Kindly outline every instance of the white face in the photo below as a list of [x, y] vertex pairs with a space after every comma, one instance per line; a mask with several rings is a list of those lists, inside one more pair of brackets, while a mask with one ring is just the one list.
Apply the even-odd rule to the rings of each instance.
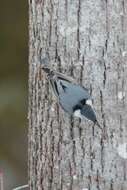
[[90, 99], [86, 100], [86, 104], [92, 106], [92, 101], [93, 100]]
[[74, 112], [74, 116], [82, 119], [82, 117], [80, 109], [79, 109], [75, 111]]

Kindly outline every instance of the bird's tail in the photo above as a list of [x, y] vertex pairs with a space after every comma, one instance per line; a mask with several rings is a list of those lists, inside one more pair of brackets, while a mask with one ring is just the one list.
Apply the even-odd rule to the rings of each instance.
[[50, 65], [49, 62], [48, 56], [45, 57], [40, 60], [40, 65], [42, 70], [48, 75], [50, 75], [51, 71]]
[[50, 74], [51, 70], [49, 67], [42, 67], [42, 68], [44, 71], [45, 72], [48, 74]]
[[43, 71], [46, 73], [49, 78], [52, 78], [55, 74], [55, 73], [51, 68], [47, 67], [42, 67]]

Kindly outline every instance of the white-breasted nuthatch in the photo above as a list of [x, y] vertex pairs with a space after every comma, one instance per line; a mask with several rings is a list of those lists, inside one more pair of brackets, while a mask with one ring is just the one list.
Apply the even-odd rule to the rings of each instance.
[[89, 120], [90, 120], [100, 128], [102, 129], [98, 122], [94, 111], [92, 107], [92, 99], [87, 89], [84, 87], [76, 83], [72, 78], [68, 77], [61, 73], [54, 71], [47, 67], [42, 67], [42, 69], [46, 72], [52, 88], [54, 93], [57, 98], [59, 103], [65, 112], [66, 112], [70, 115], [73, 115], [82, 119], [85, 117]]

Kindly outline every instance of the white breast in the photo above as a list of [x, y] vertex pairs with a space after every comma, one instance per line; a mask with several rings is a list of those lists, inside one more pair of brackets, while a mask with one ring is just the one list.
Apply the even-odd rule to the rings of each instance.
[[82, 119], [82, 117], [80, 109], [74, 111], [74, 116]]
[[93, 100], [90, 99], [86, 100], [86, 104], [92, 106], [92, 101]]

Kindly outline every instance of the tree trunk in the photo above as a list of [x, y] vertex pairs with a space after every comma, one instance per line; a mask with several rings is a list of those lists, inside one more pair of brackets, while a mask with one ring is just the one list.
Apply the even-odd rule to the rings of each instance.
[[[127, 0], [72, 0], [29, 0], [29, 52], [30, 50], [29, 60], [29, 143], [28, 147], [29, 151], [29, 180], [30, 190], [127, 190], [127, 94], [127, 4]], [[89, 88], [94, 100], [94, 105], [99, 122], [107, 134], [106, 139], [103, 139], [102, 133], [98, 127], [92, 127], [92, 123], [88, 121], [80, 121], [76, 118], [70, 118], [59, 106], [55, 100], [44, 73], [41, 69], [42, 58], [48, 57], [50, 66], [58, 71], [72, 77], [84, 86]]]

